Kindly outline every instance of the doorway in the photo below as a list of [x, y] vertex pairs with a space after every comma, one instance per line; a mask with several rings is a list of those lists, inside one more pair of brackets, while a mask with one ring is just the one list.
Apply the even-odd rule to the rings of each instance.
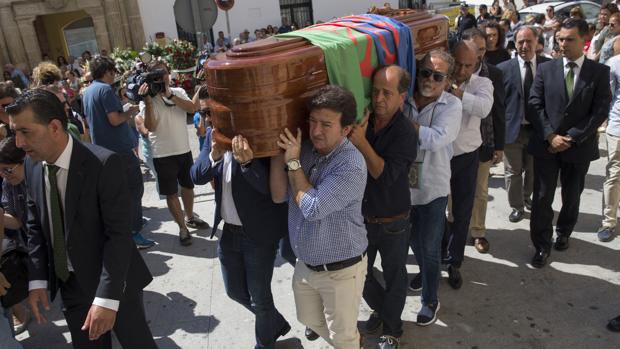
[[299, 29], [305, 27], [307, 23], [314, 24], [313, 15], [312, 4], [312, 0], [280, 0], [280, 4], [281, 16], [288, 19], [290, 24], [295, 26], [295, 29]]

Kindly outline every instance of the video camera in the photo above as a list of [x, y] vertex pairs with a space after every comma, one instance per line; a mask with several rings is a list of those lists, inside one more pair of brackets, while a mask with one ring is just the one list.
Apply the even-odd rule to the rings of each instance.
[[147, 72], [141, 72], [139, 71], [129, 76], [126, 85], [126, 94], [129, 99], [134, 102], [137, 103], [143, 100], [143, 96], [138, 93], [139, 89], [142, 84], [147, 83], [149, 87], [148, 95], [154, 97], [161, 92], [165, 90], [165, 84], [164, 77], [168, 72], [164, 69], [157, 69]]

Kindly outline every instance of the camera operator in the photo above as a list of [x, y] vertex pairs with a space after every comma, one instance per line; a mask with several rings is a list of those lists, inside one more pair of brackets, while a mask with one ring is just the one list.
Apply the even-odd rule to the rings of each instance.
[[[193, 163], [186, 122], [187, 113], [193, 114], [196, 110], [196, 106], [187, 95], [184, 89], [170, 86], [170, 72], [168, 67], [164, 62], [156, 61], [149, 64], [148, 69], [149, 76], [141, 86], [138, 92], [144, 99], [140, 103], [140, 113], [144, 120], [144, 125], [149, 131], [149, 139], [151, 143], [153, 159], [160, 194], [166, 196], [167, 206], [179, 228], [179, 238], [182, 245], [186, 246], [191, 244], [191, 237], [187, 227], [197, 229], [207, 229], [209, 225], [194, 215], [193, 208], [194, 194], [193, 190], [194, 186], [190, 176], [190, 169]], [[178, 198], [178, 185], [181, 185], [181, 196], [183, 203], [184, 213]]]

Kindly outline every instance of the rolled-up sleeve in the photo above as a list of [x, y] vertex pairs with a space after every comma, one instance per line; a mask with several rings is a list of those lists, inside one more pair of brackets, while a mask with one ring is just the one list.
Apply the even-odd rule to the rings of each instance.
[[489, 115], [493, 105], [493, 86], [490, 79], [483, 77], [480, 77], [470, 82], [475, 84], [471, 89], [475, 93], [464, 92], [462, 99], [462, 110], [472, 117], [483, 119]]

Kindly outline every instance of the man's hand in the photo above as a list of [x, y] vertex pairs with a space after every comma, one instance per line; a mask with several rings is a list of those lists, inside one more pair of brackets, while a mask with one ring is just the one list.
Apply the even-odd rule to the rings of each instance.
[[4, 275], [0, 271], [0, 296], [2, 296], [6, 295], [7, 291], [11, 286], [11, 285], [6, 279]]
[[216, 140], [219, 135], [219, 131], [216, 128], [212, 129], [212, 135], [211, 140], [212, 144], [211, 151], [211, 156], [214, 161], [217, 161], [222, 158], [222, 157], [226, 151], [226, 149], [219, 143]]
[[47, 293], [47, 289], [34, 289], [29, 291], [28, 302], [30, 305], [32, 311], [38, 324], [46, 323], [47, 321], [45, 317], [40, 311], [39, 306], [40, 302], [45, 310], [45, 311], [49, 311], [50, 307]]
[[295, 136], [285, 127], [284, 133], [280, 134], [280, 139], [276, 144], [285, 151], [284, 156], [285, 163], [293, 159], [299, 159], [301, 150], [302, 136], [301, 130], [298, 127], [297, 131], [297, 135]]
[[114, 325], [116, 317], [117, 312], [113, 310], [103, 307], [95, 305], [91, 305], [90, 309], [88, 313], [85, 321], [81, 329], [89, 332], [89, 338], [91, 341], [99, 339], [100, 336], [106, 333], [112, 329]]
[[367, 141], [366, 137], [366, 133], [368, 125], [368, 116], [365, 116], [363, 120], [359, 124], [355, 124], [349, 134], [349, 139], [353, 145], [355, 145], [359, 149], [360, 145]]
[[503, 151], [501, 150], [495, 150], [493, 154], [492, 164], [497, 164], [501, 162], [503, 158]]
[[249, 145], [248, 141], [243, 136], [239, 135], [232, 138], [232, 150], [234, 159], [240, 164], [244, 164], [250, 162], [254, 157], [253, 152]]
[[570, 148], [572, 139], [568, 136], [562, 136], [555, 134], [551, 134], [547, 139], [548, 143], [549, 141], [550, 146], [548, 150], [552, 153], [556, 153], [564, 151]]

